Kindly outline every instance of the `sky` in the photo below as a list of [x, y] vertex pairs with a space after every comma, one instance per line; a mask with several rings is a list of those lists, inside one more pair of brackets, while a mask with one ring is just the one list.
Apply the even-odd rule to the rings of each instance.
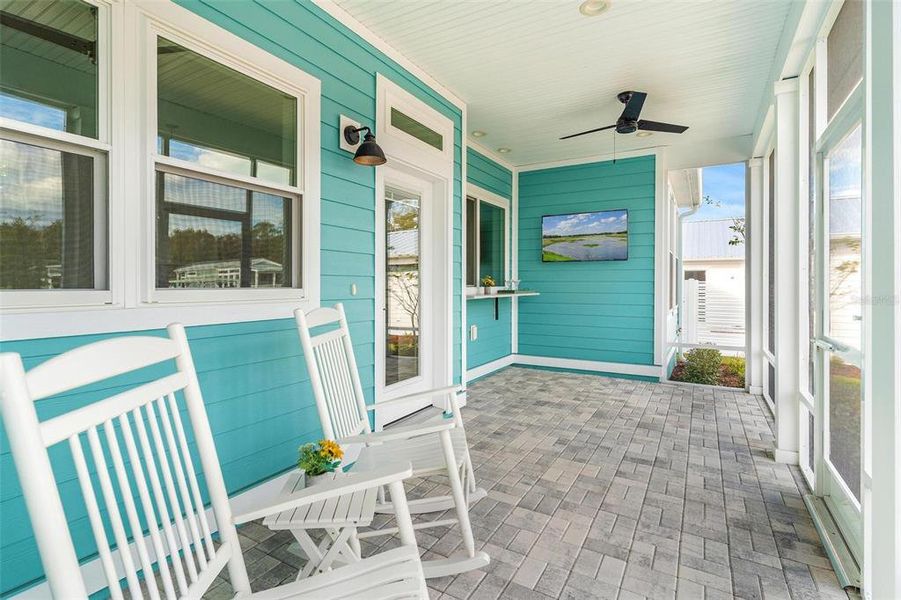
[[733, 164], [702, 168], [702, 197], [709, 196], [713, 204], [702, 203], [701, 207], [695, 214], [685, 218], [685, 222], [715, 220], [744, 217], [745, 213], [745, 166], [743, 162]]
[[626, 231], [628, 215], [626, 210], [612, 210], [608, 211], [551, 216], [544, 217], [543, 224], [543, 235], [580, 235]]

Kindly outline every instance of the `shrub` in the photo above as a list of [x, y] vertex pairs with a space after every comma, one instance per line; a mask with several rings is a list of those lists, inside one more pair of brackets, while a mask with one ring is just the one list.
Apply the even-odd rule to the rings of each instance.
[[686, 353], [684, 357], [684, 381], [692, 383], [711, 385], [718, 385], [720, 366], [722, 362], [722, 356], [719, 350], [711, 348], [695, 348]]
[[745, 358], [738, 356], [727, 356], [722, 358], [722, 365], [731, 371], [743, 381], [745, 378]]

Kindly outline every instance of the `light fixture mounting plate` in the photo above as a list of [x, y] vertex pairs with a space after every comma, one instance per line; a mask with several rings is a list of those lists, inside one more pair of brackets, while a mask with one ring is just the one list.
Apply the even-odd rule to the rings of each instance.
[[358, 131], [349, 137], [348, 133], [348, 126], [351, 131], [363, 127], [360, 123], [355, 121], [344, 115], [340, 115], [339, 122], [339, 148], [351, 153], [355, 153], [361, 142], [361, 137]]

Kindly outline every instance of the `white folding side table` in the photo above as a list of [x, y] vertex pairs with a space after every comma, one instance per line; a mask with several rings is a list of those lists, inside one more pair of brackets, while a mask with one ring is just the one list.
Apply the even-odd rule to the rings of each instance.
[[[357, 528], [371, 525], [377, 500], [377, 488], [369, 488], [282, 512], [265, 518], [262, 523], [273, 531], [290, 530], [295, 537], [308, 561], [298, 574], [297, 580], [307, 577], [315, 572], [326, 572], [333, 566], [360, 561], [360, 547], [356, 532]], [[304, 487], [304, 478], [299, 470], [290, 475], [277, 500], [283, 500]], [[307, 532], [313, 529], [322, 529], [327, 533], [318, 546]]]

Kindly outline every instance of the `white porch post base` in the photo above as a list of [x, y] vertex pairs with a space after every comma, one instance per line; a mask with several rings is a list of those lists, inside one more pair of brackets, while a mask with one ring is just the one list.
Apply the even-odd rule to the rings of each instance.
[[777, 448], [774, 452], [774, 460], [778, 463], [795, 465], [799, 465], [799, 452], [783, 450]]

